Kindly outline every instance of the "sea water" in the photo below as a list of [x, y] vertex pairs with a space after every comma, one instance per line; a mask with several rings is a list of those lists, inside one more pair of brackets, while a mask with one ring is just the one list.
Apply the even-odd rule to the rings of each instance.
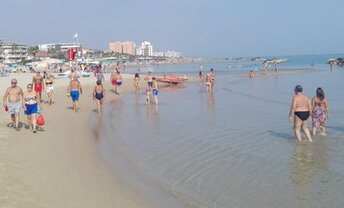
[[[214, 91], [210, 93], [200, 81], [182, 85], [161, 87], [159, 94], [159, 104], [146, 105], [144, 92], [129, 94], [110, 102], [105, 108], [104, 116], [98, 121], [102, 123], [102, 133], [98, 135], [99, 141], [98, 146], [104, 158], [122, 178], [124, 182], [133, 188], [158, 207], [209, 207], [213, 208], [242, 207], [342, 207], [344, 203], [343, 194], [344, 188], [344, 99], [343, 95], [344, 77], [344, 69], [338, 68], [330, 70], [323, 60], [323, 65], [315, 64], [314, 68], [306, 70], [283, 70], [277, 75], [272, 72], [260, 75], [253, 79], [249, 79], [244, 69], [227, 69], [228, 63], [204, 63], [204, 70], [213, 67], [216, 71], [216, 81]], [[305, 141], [298, 145], [294, 137], [292, 125], [287, 122], [293, 90], [296, 84], [302, 84], [306, 96], [313, 97], [317, 87], [322, 87], [328, 99], [331, 113], [327, 125], [328, 136], [315, 135], [313, 144]], [[198, 64], [188, 65], [173, 65], [176, 73], [191, 72], [192, 66], [197, 77]], [[308, 61], [299, 65], [304, 69], [309, 65]], [[172, 66], [165, 66], [166, 71], [173, 72]], [[155, 71], [164, 71], [164, 66], [158, 66]]]

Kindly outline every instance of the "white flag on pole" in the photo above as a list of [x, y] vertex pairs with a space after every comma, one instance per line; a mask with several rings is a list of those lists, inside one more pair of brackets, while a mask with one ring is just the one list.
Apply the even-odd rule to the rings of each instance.
[[76, 32], [73, 37], [73, 38], [77, 38], [78, 37], [78, 33]]

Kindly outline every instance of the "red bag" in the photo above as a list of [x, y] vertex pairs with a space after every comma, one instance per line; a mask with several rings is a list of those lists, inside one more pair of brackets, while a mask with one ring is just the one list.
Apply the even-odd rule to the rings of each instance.
[[45, 124], [45, 120], [42, 114], [40, 114], [37, 118], [37, 122], [36, 120], [37, 125], [42, 126]]
[[8, 109], [9, 111], [7, 104], [5, 107], [5, 111], [8, 112]]

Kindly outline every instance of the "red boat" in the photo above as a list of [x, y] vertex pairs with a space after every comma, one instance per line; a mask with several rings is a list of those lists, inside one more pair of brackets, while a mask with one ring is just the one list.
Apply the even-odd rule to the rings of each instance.
[[157, 82], [166, 83], [173, 84], [177, 84], [182, 83], [188, 80], [186, 77], [180, 77], [172, 75], [163, 75], [165, 76], [160, 76], [156, 77]]

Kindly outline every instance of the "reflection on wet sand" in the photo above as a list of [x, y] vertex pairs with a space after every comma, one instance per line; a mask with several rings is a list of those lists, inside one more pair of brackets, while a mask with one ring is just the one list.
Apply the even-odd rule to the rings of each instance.
[[101, 113], [97, 118], [96, 122], [93, 128], [93, 130], [94, 136], [97, 141], [99, 141], [101, 137], [100, 132], [102, 132], [103, 126], [103, 113]]
[[213, 112], [212, 111], [214, 110], [215, 106], [215, 96], [214, 91], [209, 91], [208, 96], [208, 107], [209, 111]]
[[[328, 150], [328, 138], [319, 140], [311, 144], [299, 144], [295, 145], [295, 148], [293, 158], [291, 162], [291, 181], [294, 185], [297, 191], [297, 197], [300, 203], [304, 204], [315, 203], [317, 195], [321, 195], [319, 188], [313, 188], [319, 185], [319, 182], [322, 182], [323, 178], [324, 172], [328, 172], [329, 165]], [[313, 190], [317, 190], [316, 194]]]
[[161, 124], [160, 122], [159, 107], [158, 105], [147, 105], [147, 119], [152, 128], [151, 128], [154, 133], [154, 134], [158, 135], [160, 132]]

